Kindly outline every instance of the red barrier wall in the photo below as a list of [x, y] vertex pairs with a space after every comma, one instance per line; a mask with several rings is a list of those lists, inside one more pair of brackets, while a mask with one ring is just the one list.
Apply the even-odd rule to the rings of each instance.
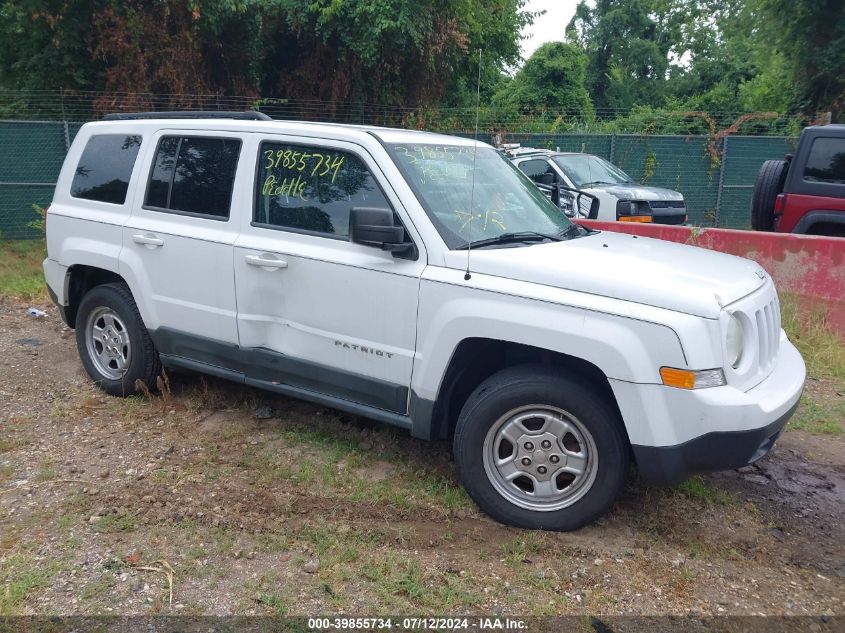
[[823, 306], [827, 309], [828, 321], [845, 337], [845, 238], [837, 238], [710, 228], [697, 229], [690, 227], [579, 220], [585, 227], [650, 237], [688, 244], [749, 258], [757, 262], [772, 276], [779, 291], [798, 295], [803, 307]]

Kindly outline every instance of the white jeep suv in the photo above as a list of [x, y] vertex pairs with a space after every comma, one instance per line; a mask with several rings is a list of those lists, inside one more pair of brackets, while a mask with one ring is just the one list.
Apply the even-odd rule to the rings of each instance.
[[627, 477], [630, 458], [648, 480], [674, 484], [696, 472], [740, 467], [767, 454], [798, 404], [806, 373], [802, 359], [780, 328], [779, 305], [772, 279], [754, 262], [693, 247], [584, 229], [574, 224], [515, 167], [490, 146], [464, 139], [413, 131], [271, 120], [257, 113], [158, 113], [110, 116], [81, 128], [67, 155], [48, 214], [46, 280], [65, 321], [75, 329], [81, 361], [91, 378], [111, 395], [135, 394], [139, 380], [152, 387], [162, 366], [195, 370], [399, 426], [418, 438], [451, 438], [459, 477], [479, 507], [500, 521], [522, 527], [569, 530], [594, 520], [609, 508]]

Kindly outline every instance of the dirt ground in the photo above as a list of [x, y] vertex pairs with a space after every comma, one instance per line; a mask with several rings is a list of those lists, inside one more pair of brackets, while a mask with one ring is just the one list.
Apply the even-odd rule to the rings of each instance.
[[[91, 386], [78, 361], [73, 332], [65, 328], [51, 306], [43, 319], [29, 316], [23, 303], [0, 298], [0, 614], [402, 614], [772, 614], [845, 615], [845, 435], [788, 431], [768, 458], [740, 471], [700, 477], [672, 490], [645, 487], [634, 478], [610, 514], [599, 523], [570, 534], [528, 532], [498, 525], [481, 514], [456, 483], [447, 443], [420, 443], [403, 433], [321, 407], [277, 397], [194, 374], [172, 375], [162, 397], [119, 399], [108, 397]], [[814, 379], [807, 387], [816, 400], [843, 398], [830, 384]]]

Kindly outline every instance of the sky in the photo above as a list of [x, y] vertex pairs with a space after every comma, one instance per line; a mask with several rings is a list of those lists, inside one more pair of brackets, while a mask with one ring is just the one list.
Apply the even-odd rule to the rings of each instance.
[[529, 37], [521, 42], [523, 59], [527, 59], [542, 44], [551, 41], [563, 41], [566, 26], [574, 14], [579, 0], [529, 0], [526, 6], [528, 10], [533, 11], [546, 10], [545, 14], [536, 18], [534, 24], [527, 28], [523, 34]]

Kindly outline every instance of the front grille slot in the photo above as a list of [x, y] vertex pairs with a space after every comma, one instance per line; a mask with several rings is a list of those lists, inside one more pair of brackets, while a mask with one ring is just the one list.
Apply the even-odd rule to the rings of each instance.
[[758, 361], [760, 369], [766, 372], [770, 369], [777, 355], [780, 335], [780, 312], [777, 297], [762, 308], [755, 312], [754, 318], [757, 329]]

